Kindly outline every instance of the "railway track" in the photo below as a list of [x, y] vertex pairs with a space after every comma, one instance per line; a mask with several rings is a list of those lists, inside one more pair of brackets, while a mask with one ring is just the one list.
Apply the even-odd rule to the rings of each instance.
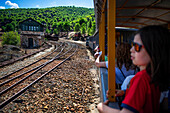
[[47, 49], [52, 46], [50, 43], [45, 42], [46, 45], [42, 48], [36, 51], [34, 51], [30, 53], [29, 53], [26, 55], [22, 56], [18, 58], [14, 58], [10, 60], [2, 62], [1, 64], [0, 62], [0, 68], [1, 68], [8, 65], [12, 64], [18, 61], [20, 61], [24, 59], [32, 56]]
[[[34, 65], [38, 65], [35, 63], [39, 63], [44, 61], [42, 60], [53, 54], [55, 54], [55, 51], [56, 53], [62, 44], [57, 44], [59, 45], [55, 44], [56, 45], [52, 44], [55, 46], [56, 49], [51, 52], [48, 54], [33, 62], [27, 65], [12, 72], [8, 74], [4, 75], [0, 77], [0, 80], [4, 79], [15, 73], [20, 71], [23, 70], [24, 72], [27, 71], [22, 69], [24, 69], [28, 67], [30, 68], [31, 66], [34, 67], [36, 66]], [[57, 48], [56, 48], [57, 45], [59, 47]], [[20, 72], [20, 73], [21, 73], [22, 72]]]
[[1, 95], [0, 102], [0, 109], [1, 109], [15, 99], [22, 94], [29, 88], [34, 84], [36, 83], [44, 77], [67, 60], [69, 60], [71, 56], [73, 56], [75, 53], [77, 49], [76, 45], [68, 43], [61, 43], [54, 51], [40, 59], [26, 66], [0, 78], [0, 97]]

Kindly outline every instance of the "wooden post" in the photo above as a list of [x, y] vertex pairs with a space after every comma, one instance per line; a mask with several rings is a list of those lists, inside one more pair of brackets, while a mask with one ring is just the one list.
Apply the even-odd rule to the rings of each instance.
[[102, 51], [102, 53], [101, 60], [104, 61], [105, 55], [105, 12], [103, 11], [102, 13], [101, 20], [99, 28], [99, 43], [100, 51]]
[[115, 31], [116, 15], [116, 0], [108, 0], [107, 9], [108, 9], [107, 12], [108, 10], [107, 14], [108, 30], [108, 88], [109, 92], [108, 99], [113, 102], [115, 102]]

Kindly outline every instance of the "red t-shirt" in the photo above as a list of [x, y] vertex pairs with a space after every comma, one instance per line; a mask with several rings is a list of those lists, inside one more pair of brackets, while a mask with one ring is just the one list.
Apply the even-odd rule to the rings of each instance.
[[121, 106], [129, 110], [134, 112], [145, 113], [155, 113], [159, 112], [159, 104], [160, 94], [159, 87], [155, 87], [155, 85], [150, 83], [151, 81], [151, 77], [147, 74], [146, 70], [145, 70], [138, 72], [132, 79], [130, 82], [130, 87], [126, 91], [125, 99], [123, 101]]

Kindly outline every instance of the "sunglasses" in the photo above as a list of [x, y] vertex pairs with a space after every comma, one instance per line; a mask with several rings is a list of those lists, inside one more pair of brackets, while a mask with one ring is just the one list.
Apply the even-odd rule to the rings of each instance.
[[135, 42], [133, 42], [133, 45], [136, 52], [140, 52], [141, 48], [144, 47], [144, 46]]

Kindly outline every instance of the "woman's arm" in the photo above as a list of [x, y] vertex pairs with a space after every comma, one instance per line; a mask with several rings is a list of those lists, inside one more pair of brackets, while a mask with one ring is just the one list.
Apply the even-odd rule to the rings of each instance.
[[125, 108], [123, 108], [120, 112], [120, 110], [109, 107], [103, 103], [99, 103], [97, 107], [100, 113], [133, 113], [133, 112]]
[[106, 62], [104, 61], [100, 62], [100, 56], [102, 55], [99, 55], [96, 60], [95, 63], [96, 66], [99, 67], [106, 67]]
[[106, 67], [106, 62], [95, 62], [95, 65], [98, 67]]

